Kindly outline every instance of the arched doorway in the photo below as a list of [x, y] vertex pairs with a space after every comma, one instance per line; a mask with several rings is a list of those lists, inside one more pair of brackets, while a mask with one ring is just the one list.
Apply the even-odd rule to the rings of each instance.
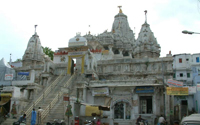
[[130, 119], [131, 117], [131, 105], [127, 102], [122, 102], [124, 101], [120, 102], [117, 102], [114, 106], [114, 119]]

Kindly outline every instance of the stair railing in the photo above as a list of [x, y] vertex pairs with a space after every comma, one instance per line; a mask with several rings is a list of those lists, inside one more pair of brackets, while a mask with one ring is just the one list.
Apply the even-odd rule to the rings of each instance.
[[[56, 95], [54, 99], [53, 99], [51, 103], [47, 106], [41, 114], [41, 120], [42, 122], [44, 118], [48, 115], [50, 111], [54, 106], [59, 99], [60, 98], [63, 96], [63, 92], [61, 91], [57, 94]], [[73, 81], [73, 79], [76, 75], [77, 74], [73, 74], [70, 78], [64, 85], [64, 87], [69, 87], [69, 84], [70, 86]]]
[[49, 94], [53, 87], [54, 89], [55, 86], [59, 81], [64, 74], [64, 72], [67, 70], [64, 70], [54, 82], [46, 89], [40, 97], [38, 97], [38, 99], [34, 101], [32, 105], [25, 111], [26, 116], [28, 117], [31, 113], [33, 108], [44, 98]]

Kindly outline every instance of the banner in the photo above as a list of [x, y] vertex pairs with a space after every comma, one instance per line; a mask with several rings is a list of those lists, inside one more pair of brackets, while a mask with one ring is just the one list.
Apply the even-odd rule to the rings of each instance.
[[187, 88], [189, 88], [188, 92], [189, 90], [189, 94], [195, 94], [196, 92], [196, 86], [190, 86]]
[[5, 74], [5, 80], [13, 80], [13, 74]]
[[109, 90], [106, 86], [105, 88], [94, 88], [92, 92], [92, 95], [95, 96], [104, 96], [109, 95]]
[[135, 91], [136, 89], [136, 93], [153, 93], [154, 91], [154, 87], [148, 86], [144, 87], [146, 86], [142, 86], [140, 87], [136, 87]]
[[167, 87], [167, 95], [188, 95], [188, 87], [178, 88], [180, 87]]
[[183, 86], [183, 82], [176, 81], [174, 80], [168, 79], [167, 83], [169, 86], [178, 87], [182, 87]]
[[197, 84], [196, 87], [197, 87], [197, 91], [200, 91], [200, 84]]

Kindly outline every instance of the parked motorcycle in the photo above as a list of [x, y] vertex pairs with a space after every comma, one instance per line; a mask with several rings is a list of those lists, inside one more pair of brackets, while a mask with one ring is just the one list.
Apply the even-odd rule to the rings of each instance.
[[146, 120], [141, 120], [139, 123], [139, 125], [148, 125], [148, 121]]
[[54, 119], [54, 122], [53, 123], [47, 122], [46, 125], [66, 125], [66, 122], [65, 124], [64, 120], [59, 121], [58, 119]]

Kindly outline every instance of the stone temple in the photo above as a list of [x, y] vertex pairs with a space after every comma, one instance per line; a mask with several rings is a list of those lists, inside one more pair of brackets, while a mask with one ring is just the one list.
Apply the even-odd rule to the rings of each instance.
[[[30, 124], [30, 117], [32, 109], [40, 107], [44, 110], [41, 117], [43, 124], [51, 122], [55, 119], [64, 120], [68, 123], [76, 123], [75, 117], [79, 117], [79, 121], [81, 125], [90, 121], [96, 121], [100, 119], [102, 123], [113, 125], [134, 125], [139, 114], [152, 125], [156, 122], [156, 118], [162, 114], [166, 116], [168, 121], [170, 118], [170, 112], [173, 108], [171, 105], [172, 96], [166, 95], [166, 85], [167, 79], [172, 79], [173, 75], [172, 65], [173, 59], [171, 53], [164, 57], [160, 58], [160, 54], [161, 48], [156, 39], [146, 19], [142, 25], [137, 40], [133, 31], [129, 26], [127, 15], [123, 13], [120, 6], [119, 11], [114, 17], [114, 21], [112, 25], [111, 31], [105, 31], [96, 36], [89, 33], [83, 36], [79, 33], [74, 37], [69, 40], [68, 47], [59, 48], [55, 52], [53, 62], [48, 56], [43, 53], [41, 40], [36, 32], [30, 39], [26, 50], [23, 56], [22, 67], [14, 68], [16, 73], [12, 82], [12, 86], [3, 88], [2, 92], [7, 93], [11, 93], [10, 100], [10, 106], [7, 107], [10, 112], [14, 103], [16, 104], [17, 116], [27, 113], [27, 124]], [[13, 96], [13, 89], [20, 89], [20, 96]], [[3, 123], [9, 125], [14, 120], [10, 118]], [[20, 74], [25, 73], [23, 80]]]

